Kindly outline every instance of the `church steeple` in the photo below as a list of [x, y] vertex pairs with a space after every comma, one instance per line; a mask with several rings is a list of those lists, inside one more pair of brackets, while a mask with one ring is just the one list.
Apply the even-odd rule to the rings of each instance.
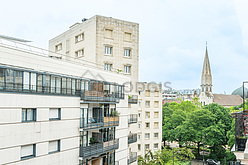
[[206, 51], [204, 61], [203, 67], [202, 74], [201, 82], [202, 92], [212, 92], [212, 78], [209, 59], [208, 55], [207, 46], [206, 44]]

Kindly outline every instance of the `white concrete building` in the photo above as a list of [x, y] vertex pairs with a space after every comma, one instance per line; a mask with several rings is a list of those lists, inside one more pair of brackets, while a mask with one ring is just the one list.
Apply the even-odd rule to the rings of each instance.
[[0, 39], [0, 131], [0, 164], [12, 165], [39, 165], [43, 164], [64, 165], [89, 165], [99, 165], [106, 164], [111, 165], [118, 164], [123, 165], [128, 163], [128, 118], [129, 114], [128, 103], [128, 93], [124, 93], [124, 88], [123, 83], [131, 81], [127, 77], [119, 74], [97, 69], [95, 65], [91, 67], [83, 65], [79, 62], [68, 61], [65, 56], [43, 50], [26, 45], [17, 41]]

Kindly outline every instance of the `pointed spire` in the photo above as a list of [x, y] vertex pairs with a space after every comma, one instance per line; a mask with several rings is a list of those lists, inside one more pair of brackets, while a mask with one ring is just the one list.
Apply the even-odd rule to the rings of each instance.
[[211, 71], [209, 59], [208, 54], [207, 45], [207, 41], [206, 44], [206, 51], [204, 61], [202, 73], [201, 85], [203, 86], [208, 85], [208, 86], [212, 86], [212, 80]]

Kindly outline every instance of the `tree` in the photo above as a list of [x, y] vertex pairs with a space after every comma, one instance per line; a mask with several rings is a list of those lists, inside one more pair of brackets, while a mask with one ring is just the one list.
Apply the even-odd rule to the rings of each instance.
[[233, 119], [232, 122], [231, 128], [227, 133], [228, 142], [227, 143], [230, 148], [231, 149], [235, 143], [235, 119]]

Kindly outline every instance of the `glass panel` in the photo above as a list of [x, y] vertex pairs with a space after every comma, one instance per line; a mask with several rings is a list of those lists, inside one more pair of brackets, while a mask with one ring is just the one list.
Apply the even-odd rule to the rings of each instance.
[[35, 73], [31, 73], [31, 80], [30, 89], [35, 91], [36, 89], [36, 78], [37, 74]]
[[51, 92], [50, 91], [50, 75], [46, 75], [45, 78], [45, 88], [47, 93]]
[[14, 71], [11, 69], [6, 69], [6, 88], [9, 89], [13, 89], [14, 79]]
[[27, 121], [29, 121], [33, 120], [33, 116], [32, 109], [27, 109]]
[[5, 69], [4, 68], [0, 68], [0, 89], [3, 89], [5, 85], [4, 86], [5, 73]]
[[67, 94], [71, 94], [71, 79], [69, 78], [67, 78]]
[[72, 79], [72, 95], [75, 95], [75, 91], [76, 85], [75, 79]]
[[28, 90], [29, 90], [29, 88], [30, 76], [29, 72], [24, 72], [23, 77], [24, 75], [23, 80], [23, 89]]
[[66, 78], [62, 78], [62, 93], [65, 94], [66, 94], [66, 85], [67, 81], [66, 83]]
[[42, 74], [38, 74], [37, 85], [37, 90], [38, 92], [42, 92], [42, 79], [43, 75]]
[[23, 109], [22, 112], [22, 121], [26, 121], [26, 109]]
[[22, 88], [22, 73], [24, 72], [20, 71], [15, 71], [15, 89], [17, 90], [21, 90]]
[[81, 82], [81, 91], [84, 91], [85, 87], [85, 81], [83, 79]]
[[55, 77], [53, 76], [51, 76], [51, 93], [55, 93]]
[[61, 93], [61, 78], [60, 77], [56, 77], [56, 93]]

